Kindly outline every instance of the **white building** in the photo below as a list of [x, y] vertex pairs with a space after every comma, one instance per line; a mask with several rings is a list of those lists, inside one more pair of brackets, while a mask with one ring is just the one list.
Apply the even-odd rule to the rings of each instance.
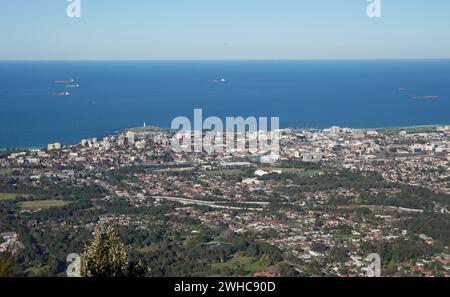
[[47, 147], [48, 151], [56, 150], [60, 150], [61, 148], [61, 144], [59, 143], [55, 143], [51, 144], [47, 144], [49, 145]]

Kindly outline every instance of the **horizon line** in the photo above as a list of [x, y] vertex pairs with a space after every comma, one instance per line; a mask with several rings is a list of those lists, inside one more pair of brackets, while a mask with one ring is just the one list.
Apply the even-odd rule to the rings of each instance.
[[424, 58], [417, 57], [413, 58], [312, 58], [290, 59], [278, 59], [274, 58], [266, 59], [0, 59], [0, 62], [210, 62], [208, 61], [215, 62], [231, 62], [235, 61], [242, 62], [256, 62], [260, 61], [279, 62], [312, 61], [386, 61], [401, 60], [405, 61], [412, 60], [450, 60], [450, 57], [428, 58]]

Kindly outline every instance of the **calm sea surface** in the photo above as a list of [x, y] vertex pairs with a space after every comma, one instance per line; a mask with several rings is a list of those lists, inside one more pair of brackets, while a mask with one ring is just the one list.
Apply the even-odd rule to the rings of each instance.
[[[334, 125], [358, 128], [367, 127], [385, 127], [442, 124], [450, 124], [450, 60], [404, 60], [399, 61], [307, 61], [209, 62], [0, 62], [0, 148], [8, 147], [43, 146], [50, 142], [75, 143], [84, 138], [104, 136], [127, 127], [141, 126], [145, 122], [149, 125], [169, 127], [173, 118], [177, 116], [193, 117], [193, 108], [202, 108], [205, 116], [279, 116], [281, 127], [303, 127], [322, 128]], [[66, 89], [66, 84], [54, 81], [74, 79], [79, 88]], [[53, 92], [70, 92], [71, 96], [54, 96]], [[207, 81], [225, 78], [226, 83], [212, 83]]]

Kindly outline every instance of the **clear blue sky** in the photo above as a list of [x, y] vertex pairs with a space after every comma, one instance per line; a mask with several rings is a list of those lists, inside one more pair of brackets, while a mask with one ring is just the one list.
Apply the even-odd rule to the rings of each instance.
[[67, 18], [65, 11], [68, 4], [65, 0], [0, 0], [0, 60], [47, 59], [75, 60], [80, 59], [146, 59], [150, 60], [233, 59], [341, 59], [378, 58], [450, 58], [450, 0], [382, 0], [382, 19], [369, 19], [366, 14], [367, 0], [125, 0], [82, 0], [82, 16], [79, 20]]

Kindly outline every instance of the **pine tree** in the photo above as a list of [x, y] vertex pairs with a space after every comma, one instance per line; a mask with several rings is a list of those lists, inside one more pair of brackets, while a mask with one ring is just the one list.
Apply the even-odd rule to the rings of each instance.
[[124, 245], [120, 242], [118, 237], [111, 226], [105, 227], [101, 227], [97, 229], [94, 235], [94, 240], [91, 246], [86, 248], [86, 249], [81, 256], [81, 275], [85, 277], [122, 277], [126, 275], [128, 269], [127, 264], [127, 254]]

